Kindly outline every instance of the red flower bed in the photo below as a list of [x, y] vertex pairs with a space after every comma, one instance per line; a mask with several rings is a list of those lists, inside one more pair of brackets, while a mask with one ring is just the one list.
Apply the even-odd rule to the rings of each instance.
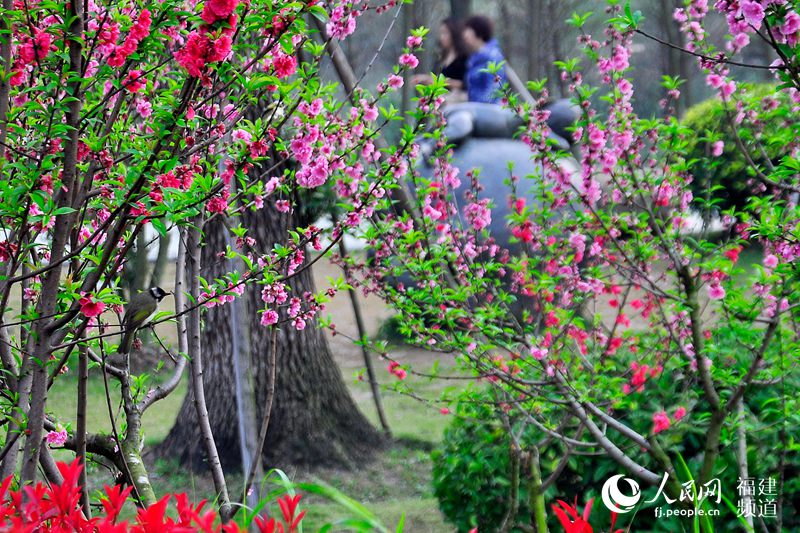
[[[204, 510], [205, 500], [196, 505], [191, 503], [185, 493], [167, 495], [151, 506], [138, 509], [134, 521], [119, 520], [119, 515], [131, 492], [133, 487], [105, 486], [101, 502], [103, 511], [90, 519], [85, 516], [80, 506], [81, 488], [78, 481], [82, 467], [77, 460], [70, 464], [59, 463], [58, 467], [64, 479], [62, 484], [49, 486], [40, 483], [25, 486], [18, 490], [9, 490], [14, 478], [7, 477], [0, 486], [0, 531], [19, 533], [61, 532], [122, 533], [188, 533], [195, 532], [218, 533], [233, 533], [247, 531], [236, 523], [220, 524], [217, 513], [213, 510]], [[295, 533], [306, 511], [297, 513], [300, 495], [290, 496], [286, 495], [278, 499], [282, 518], [256, 517], [254, 521], [255, 531], [262, 533]], [[177, 517], [168, 516], [170, 501], [174, 498]]]

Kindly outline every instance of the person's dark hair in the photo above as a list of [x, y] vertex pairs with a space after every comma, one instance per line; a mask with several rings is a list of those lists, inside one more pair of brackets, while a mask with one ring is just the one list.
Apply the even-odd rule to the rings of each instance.
[[480, 15], [476, 15], [467, 19], [464, 23], [464, 28], [471, 28], [475, 33], [477, 37], [486, 42], [490, 41], [493, 36], [493, 23], [488, 17]]
[[442, 20], [441, 24], [445, 26], [448, 30], [450, 32], [451, 38], [457, 57], [465, 57], [469, 55], [463, 43], [462, 33], [464, 26], [460, 19], [453, 17], [448, 17]]

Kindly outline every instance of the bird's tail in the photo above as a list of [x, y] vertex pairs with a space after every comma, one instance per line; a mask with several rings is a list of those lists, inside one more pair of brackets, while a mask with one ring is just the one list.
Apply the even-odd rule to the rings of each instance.
[[120, 343], [118, 349], [118, 353], [122, 354], [126, 354], [130, 353], [135, 337], [136, 332], [135, 328], [128, 328], [123, 335]]

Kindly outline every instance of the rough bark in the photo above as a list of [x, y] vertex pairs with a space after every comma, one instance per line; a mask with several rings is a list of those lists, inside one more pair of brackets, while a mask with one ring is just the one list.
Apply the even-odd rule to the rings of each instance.
[[[277, 370], [275, 395], [266, 442], [262, 456], [265, 467], [296, 465], [350, 466], [367, 458], [384, 440], [360, 412], [351, 398], [321, 330], [310, 324], [300, 332], [286, 325], [277, 334]], [[223, 466], [227, 469], [241, 469], [241, 456], [235, 399], [235, 382], [228, 306], [210, 308], [205, 317], [203, 336], [206, 369], [204, 380], [210, 419]], [[198, 437], [196, 416], [190, 392], [184, 402], [174, 427], [156, 452], [160, 456], [178, 459], [183, 465], [200, 470], [204, 468], [205, 456]], [[257, 420], [262, 420], [268, 382], [268, 358], [271, 348], [270, 329], [259, 325], [260, 315], [250, 311], [250, 364], [253, 369]], [[285, 226], [277, 216], [278, 212], [268, 204], [263, 210], [244, 215], [244, 221], [257, 241], [259, 250], [270, 250], [276, 242], [284, 242]], [[201, 274], [209, 280], [222, 272], [223, 262], [216, 258], [216, 252], [224, 249], [224, 227], [218, 220], [206, 225], [206, 247], [203, 251], [203, 264], [213, 268]], [[310, 268], [289, 281], [293, 295], [301, 295], [306, 291], [314, 291]], [[262, 308], [259, 285], [246, 289], [247, 307], [252, 310]]]
[[471, 12], [471, 0], [450, 0], [451, 16], [462, 20], [470, 16]]

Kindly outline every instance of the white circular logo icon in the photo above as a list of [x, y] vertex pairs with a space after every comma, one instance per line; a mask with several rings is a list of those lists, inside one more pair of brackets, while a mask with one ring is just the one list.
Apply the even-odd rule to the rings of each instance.
[[[620, 514], [626, 513], [632, 510], [641, 498], [641, 494], [639, 486], [635, 480], [619, 475], [615, 475], [610, 478], [604, 483], [601, 493], [603, 503], [610, 511]], [[623, 494], [619, 487], [620, 480], [626, 481], [630, 487], [632, 494], [630, 495]]]

